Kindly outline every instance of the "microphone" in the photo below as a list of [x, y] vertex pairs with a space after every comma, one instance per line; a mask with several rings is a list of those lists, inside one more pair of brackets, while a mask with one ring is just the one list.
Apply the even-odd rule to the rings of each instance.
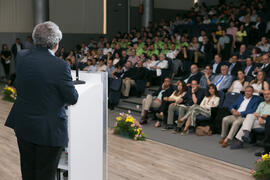
[[87, 82], [80, 80], [79, 79], [79, 64], [77, 56], [75, 59], [76, 76], [76, 80], [72, 82], [74, 83], [74, 85], [84, 84]]

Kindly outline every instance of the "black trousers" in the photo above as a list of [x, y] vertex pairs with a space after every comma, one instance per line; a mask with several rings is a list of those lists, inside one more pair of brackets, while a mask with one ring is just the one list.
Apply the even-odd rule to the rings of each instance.
[[1, 60], [5, 74], [6, 78], [9, 78], [10, 68], [10, 64], [6, 64], [4, 60], [3, 59]]
[[17, 140], [19, 148], [20, 153], [21, 167], [22, 179], [25, 180], [55, 180], [55, 176], [57, 168], [63, 147], [58, 147], [42, 146], [27, 142], [18, 138]]

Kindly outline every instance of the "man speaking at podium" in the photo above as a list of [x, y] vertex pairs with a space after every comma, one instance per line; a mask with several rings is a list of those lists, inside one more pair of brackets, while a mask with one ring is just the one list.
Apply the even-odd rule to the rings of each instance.
[[44, 22], [36, 26], [33, 31], [32, 36], [35, 44], [35, 48], [28, 50], [23, 50], [18, 53], [17, 58], [16, 72], [17, 76], [16, 82], [17, 94], [17, 98], [12, 108], [5, 125], [13, 129], [17, 137], [18, 145], [20, 153], [21, 169], [23, 180], [51, 180], [55, 179], [55, 175], [62, 149], [68, 144], [67, 119], [65, 111], [65, 104], [75, 104], [78, 98], [78, 94], [73, 84], [69, 64], [54, 55], [59, 47], [59, 43], [62, 38], [62, 33], [57, 25], [52, 22]]

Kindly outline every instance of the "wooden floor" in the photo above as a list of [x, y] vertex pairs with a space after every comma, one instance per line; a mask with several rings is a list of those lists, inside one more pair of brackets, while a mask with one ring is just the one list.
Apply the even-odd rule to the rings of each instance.
[[[108, 172], [108, 179], [111, 180], [252, 180], [252, 179], [249, 173], [250, 170], [197, 154], [149, 140], [142, 142], [137, 142], [109, 134]], [[0, 100], [0, 180], [20, 180], [20, 174], [19, 159], [16, 140], [13, 131], [3, 125], [6, 117], [11, 107], [11, 103]]]

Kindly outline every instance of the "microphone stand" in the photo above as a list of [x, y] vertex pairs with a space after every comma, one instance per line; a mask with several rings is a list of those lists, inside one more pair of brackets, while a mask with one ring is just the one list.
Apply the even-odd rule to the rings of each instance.
[[79, 64], [78, 66], [79, 63], [77, 58], [75, 58], [76, 72], [76, 79], [77, 80], [73, 81], [74, 85], [85, 84], [85, 81], [79, 80]]

